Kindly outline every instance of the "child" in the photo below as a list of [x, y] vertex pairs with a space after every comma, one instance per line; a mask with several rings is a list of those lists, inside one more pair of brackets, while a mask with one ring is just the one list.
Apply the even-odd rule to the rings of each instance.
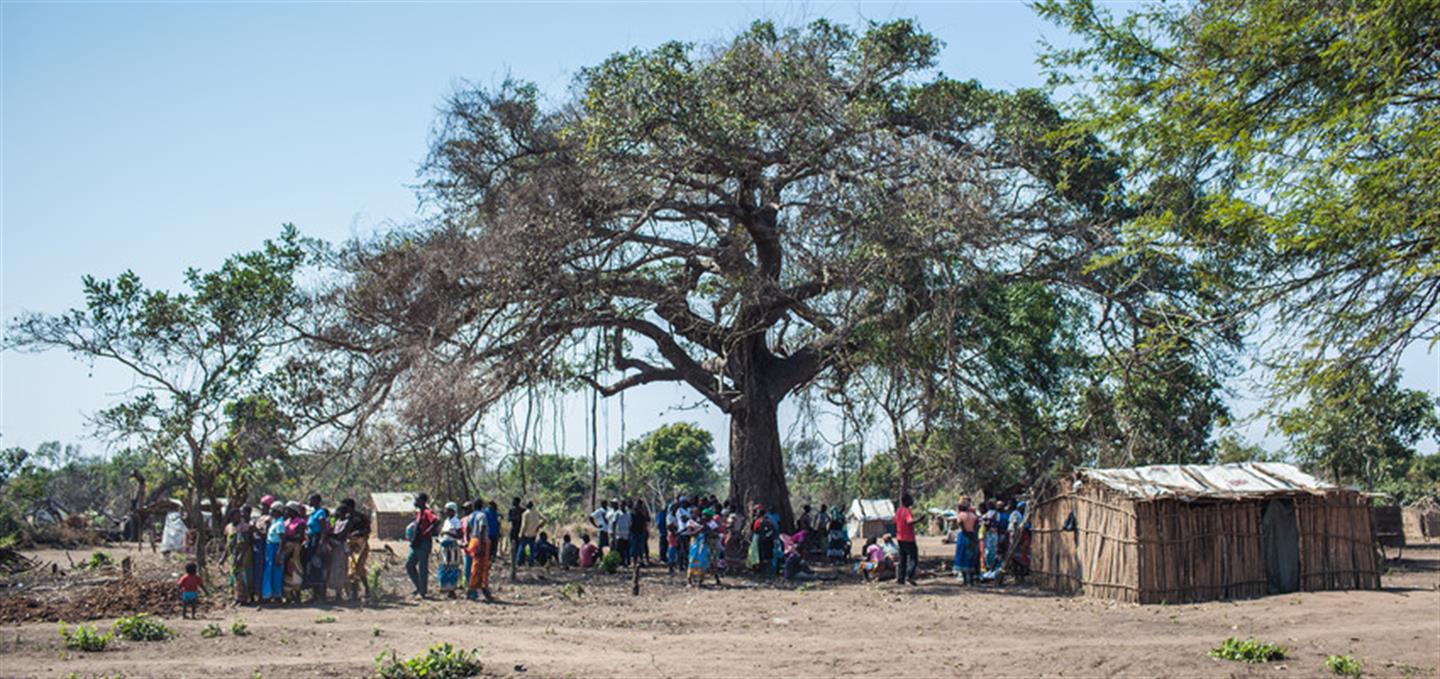
[[187, 563], [185, 568], [186, 574], [181, 577], [178, 582], [182, 607], [182, 619], [187, 617], [187, 612], [192, 619], [197, 618], [199, 589], [201, 585], [201, 579], [198, 574], [198, 567], [195, 562]]
[[562, 537], [561, 555], [560, 557], [562, 568], [566, 570], [579, 565], [579, 549], [572, 541], [571, 535], [567, 533]]
[[597, 559], [599, 548], [592, 544], [588, 533], [582, 533], [582, 545], [579, 550], [579, 565], [581, 569], [587, 569], [593, 566]]
[[679, 560], [679, 553], [680, 549], [679, 542], [679, 536], [677, 530], [668, 530], [666, 533], [667, 547], [667, 557], [666, 561], [669, 573], [674, 573]]

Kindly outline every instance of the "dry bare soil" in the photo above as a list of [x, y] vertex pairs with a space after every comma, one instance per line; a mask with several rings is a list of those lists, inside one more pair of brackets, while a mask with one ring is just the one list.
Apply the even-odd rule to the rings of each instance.
[[[479, 650], [488, 677], [811, 677], [862, 676], [1109, 677], [1327, 676], [1326, 655], [1351, 655], [1363, 663], [1366, 676], [1436, 677], [1440, 658], [1440, 543], [1407, 548], [1404, 561], [1384, 576], [1382, 591], [1303, 593], [1236, 602], [1140, 606], [1054, 595], [1026, 586], [964, 588], [942, 573], [948, 547], [922, 537], [926, 573], [918, 587], [870, 584], [848, 577], [801, 587], [729, 578], [722, 588], [685, 589], [682, 578], [654, 568], [643, 573], [640, 596], [632, 596], [629, 576], [522, 569], [518, 584], [496, 569], [496, 605], [446, 599], [422, 601], [401, 597], [377, 606], [340, 605], [258, 609], [212, 603], [195, 622], [165, 615], [179, 637], [159, 643], [116, 642], [103, 653], [66, 651], [54, 622], [9, 622], [0, 627], [0, 677], [365, 677], [373, 671], [375, 655], [392, 650], [409, 657], [440, 641]], [[12, 621], [22, 596], [72, 611], [91, 611], [75, 600], [105, 576], [70, 568], [65, 553], [41, 550], [27, 556], [58, 564], [7, 581], [0, 602]], [[1250, 666], [1211, 658], [1206, 653], [1229, 636], [1253, 637], [1287, 646], [1287, 660]], [[138, 578], [167, 579], [179, 574], [179, 563], [145, 551], [112, 545], [108, 550], [116, 559], [132, 555]], [[394, 559], [387, 566], [387, 587], [402, 592], [403, 569]], [[226, 629], [223, 637], [203, 638], [200, 630], [212, 622]], [[251, 635], [232, 637], [230, 623], [244, 618]], [[120, 610], [96, 621], [106, 629]], [[68, 555], [78, 562], [86, 551]]]

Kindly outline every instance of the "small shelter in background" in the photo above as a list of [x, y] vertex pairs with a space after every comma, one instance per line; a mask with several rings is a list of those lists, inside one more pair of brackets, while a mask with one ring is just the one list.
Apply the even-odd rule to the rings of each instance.
[[1427, 496], [1405, 507], [1402, 511], [1403, 527], [1404, 535], [1408, 541], [1421, 542], [1428, 540], [1440, 539], [1440, 503], [1433, 498]]
[[417, 516], [414, 504], [415, 494], [407, 492], [378, 492], [370, 494], [372, 510], [372, 533], [375, 538], [381, 540], [405, 540], [405, 527]]
[[1031, 567], [1038, 584], [1050, 589], [1138, 603], [1187, 602], [1251, 597], [1302, 590], [1377, 589], [1379, 581], [1368, 497], [1355, 490], [1337, 488], [1284, 463], [1243, 463], [1222, 465], [1166, 465], [1134, 468], [1082, 470], [1056, 494], [1038, 501], [1031, 513], [1032, 535]]
[[849, 536], [852, 540], [865, 540], [871, 537], [879, 537], [884, 534], [895, 532], [895, 507], [890, 499], [854, 499], [850, 505], [846, 519]]

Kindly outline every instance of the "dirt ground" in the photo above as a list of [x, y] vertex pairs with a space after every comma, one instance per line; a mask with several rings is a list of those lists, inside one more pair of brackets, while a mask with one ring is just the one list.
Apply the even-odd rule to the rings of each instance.
[[[362, 677], [373, 671], [375, 655], [393, 650], [405, 658], [441, 641], [479, 650], [488, 677], [876, 676], [1099, 677], [1290, 677], [1329, 676], [1325, 656], [1344, 653], [1362, 661], [1366, 676], [1436, 677], [1440, 658], [1440, 542], [1406, 548], [1404, 560], [1384, 577], [1382, 591], [1306, 593], [1200, 605], [1136, 606], [1076, 597], [1057, 597], [1029, 586], [965, 588], [941, 573], [950, 547], [922, 537], [926, 573], [918, 587], [866, 583], [847, 577], [800, 587], [729, 578], [721, 588], [685, 589], [682, 577], [644, 570], [640, 597], [631, 596], [629, 576], [522, 569], [519, 584], [509, 584], [506, 571], [496, 569], [498, 604], [404, 598], [375, 606], [329, 605], [262, 609], [212, 604], [196, 621], [165, 615], [179, 636], [163, 643], [116, 642], [106, 652], [81, 653], [64, 649], [55, 622], [19, 622], [0, 626], [0, 677]], [[12, 597], [73, 598], [100, 575], [69, 569], [65, 553], [41, 550], [26, 555], [57, 564], [24, 578], [8, 578], [0, 602]], [[1207, 651], [1229, 636], [1252, 637], [1288, 646], [1289, 657], [1279, 663], [1248, 665], [1207, 658]], [[157, 579], [179, 574], [179, 562], [113, 545], [112, 557], [132, 556], [136, 576]], [[387, 587], [402, 593], [403, 571], [397, 561], [387, 568]], [[227, 631], [220, 638], [201, 638], [201, 628], [217, 622]], [[231, 636], [230, 622], [245, 620], [250, 636]], [[77, 563], [88, 553], [70, 553]]]

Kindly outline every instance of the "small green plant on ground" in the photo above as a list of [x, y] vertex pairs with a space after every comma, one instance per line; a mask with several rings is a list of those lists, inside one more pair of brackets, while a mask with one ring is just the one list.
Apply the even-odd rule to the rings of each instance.
[[377, 637], [381, 636], [381, 627], [378, 623], [373, 625], [372, 630], [372, 636]]
[[141, 613], [116, 620], [112, 631], [124, 639], [131, 641], [162, 641], [174, 636], [175, 632], [166, 626], [159, 620], [145, 613]]
[[1326, 666], [1330, 669], [1333, 674], [1342, 676], [1357, 677], [1362, 676], [1362, 666], [1360, 662], [1351, 656], [1347, 655], [1329, 655], [1326, 660]]
[[248, 626], [244, 619], [237, 619], [231, 623], [231, 633], [235, 636], [246, 636], [249, 634], [248, 630]]
[[365, 594], [366, 598], [372, 602], [380, 600], [384, 598], [385, 594], [383, 583], [383, 568], [379, 563], [370, 565], [366, 580], [367, 587]]
[[567, 583], [562, 585], [559, 591], [559, 596], [565, 600], [576, 600], [584, 596], [585, 590], [583, 586], [579, 583]]
[[61, 621], [60, 626], [60, 633], [64, 641], [66, 648], [87, 652], [105, 651], [114, 636], [111, 632], [101, 634], [95, 626], [81, 624], [71, 628]]
[[601, 568], [607, 573], [616, 573], [622, 564], [623, 558], [617, 551], [611, 551], [606, 553], [601, 562]]
[[316, 618], [314, 621], [317, 624], [322, 624], [333, 623], [338, 620], [332, 615], [324, 615]]
[[88, 570], [96, 570], [115, 564], [109, 553], [102, 551], [97, 551], [92, 553], [88, 559], [80, 563], [78, 567]]
[[467, 651], [455, 649], [449, 642], [432, 646], [422, 655], [401, 661], [394, 650], [380, 653], [376, 658], [376, 676], [382, 679], [463, 679], [479, 675], [482, 667], [477, 651]]
[[1261, 663], [1284, 659], [1288, 650], [1278, 645], [1251, 639], [1242, 640], [1232, 637], [1227, 639], [1219, 646], [1209, 652], [1211, 657], [1227, 660], [1251, 663]]
[[209, 623], [200, 633], [203, 638], [215, 638], [223, 636], [223, 628], [221, 628], [219, 624], [213, 623]]

